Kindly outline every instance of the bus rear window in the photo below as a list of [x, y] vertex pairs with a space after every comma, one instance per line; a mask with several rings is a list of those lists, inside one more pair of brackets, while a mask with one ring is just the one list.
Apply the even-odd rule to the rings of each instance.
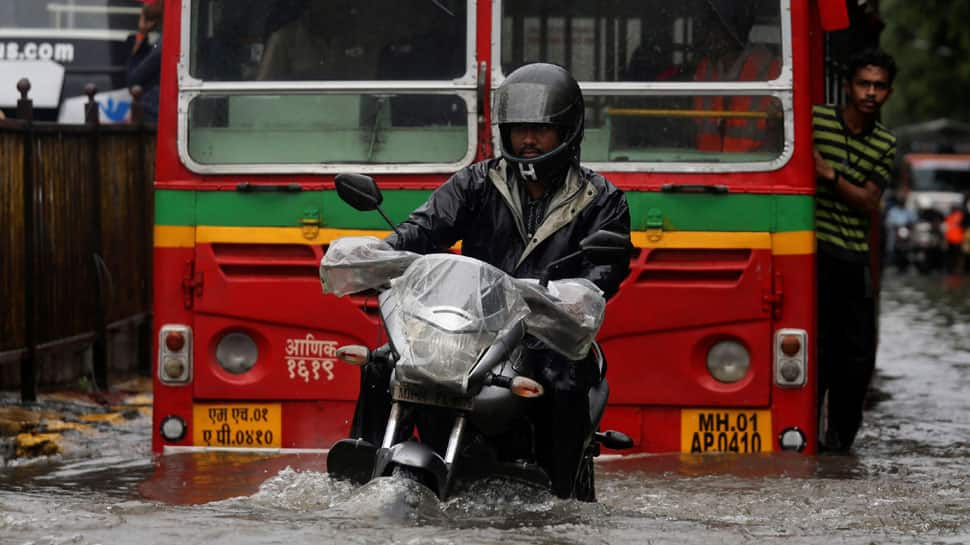
[[346, 0], [197, 0], [193, 2], [190, 64], [190, 74], [195, 78], [212, 81], [452, 80], [464, 75], [466, 62], [467, 10], [464, 0], [423, 0], [415, 2], [402, 2], [395, 0], [354, 1]]
[[[787, 148], [784, 97], [791, 92], [773, 83], [784, 75], [783, 52], [786, 48], [782, 14], [789, 14], [786, 0], [644, 2], [635, 0], [600, 2], [538, 0], [502, 1], [502, 14], [498, 50], [504, 75], [529, 62], [552, 62], [568, 68], [584, 88], [587, 111], [582, 160], [593, 163], [610, 163], [597, 168], [634, 169], [645, 163], [761, 163], [758, 169], [772, 168]], [[728, 169], [752, 168], [749, 164], [728, 167]], [[745, 81], [744, 86], [724, 84]]]
[[458, 163], [470, 155], [467, 119], [468, 108], [460, 97], [445, 95], [394, 93], [390, 94], [244, 95], [204, 95], [191, 100], [189, 110], [188, 151], [192, 160], [201, 164], [351, 164]]
[[952, 168], [914, 167], [911, 185], [911, 189], [917, 191], [936, 191], [970, 193], [970, 160], [962, 169]]
[[784, 147], [784, 127], [781, 101], [769, 95], [693, 96], [598, 96], [587, 93], [586, 100], [587, 110], [586, 127], [582, 150], [584, 160], [591, 162], [693, 162], [713, 163], [768, 162], [778, 157]]
[[[705, 81], [765, 81], [777, 78], [780, 72], [780, 49], [782, 37], [779, 0], [726, 1], [722, 0], [689, 0], [662, 2], [645, 2], [638, 0], [619, 0], [608, 2], [545, 0], [507, 0], [502, 4], [501, 55], [503, 72], [507, 74], [522, 64], [538, 61], [552, 62], [565, 66], [580, 81], [618, 82]], [[738, 61], [743, 51], [760, 48], [772, 61], [747, 68]]]

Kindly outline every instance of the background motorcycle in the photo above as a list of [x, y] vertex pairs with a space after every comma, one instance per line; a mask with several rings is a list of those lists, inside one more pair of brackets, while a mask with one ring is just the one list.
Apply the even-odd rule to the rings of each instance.
[[[574, 497], [595, 502], [594, 459], [601, 445], [614, 449], [630, 448], [633, 442], [619, 431], [596, 432], [610, 391], [605, 376], [606, 362], [593, 340], [601, 322], [604, 300], [593, 284], [585, 280], [548, 281], [558, 267], [569, 260], [584, 257], [599, 265], [629, 259], [630, 250], [628, 238], [602, 230], [582, 241], [580, 250], [551, 264], [539, 283], [516, 280], [488, 264], [466, 257], [448, 254], [419, 255], [391, 250], [384, 242], [347, 241], [346, 248], [331, 246], [320, 268], [327, 288], [337, 293], [383, 286], [394, 277], [392, 287], [380, 293], [380, 310], [390, 343], [372, 351], [362, 346], [340, 347], [337, 357], [349, 363], [391, 369], [391, 408], [380, 447], [360, 438], [343, 439], [332, 446], [328, 456], [328, 471], [335, 476], [362, 482], [381, 476], [402, 475], [428, 486], [443, 500], [450, 493], [459, 474], [470, 479], [484, 475], [505, 475], [549, 488], [549, 478], [535, 462], [532, 431], [526, 417], [530, 399], [543, 395], [542, 386], [532, 378], [531, 362], [522, 356], [527, 332], [574, 359], [592, 349], [602, 378], [589, 392], [591, 435], [575, 479]], [[382, 195], [373, 180], [367, 176], [343, 174], [335, 179], [339, 196], [357, 210], [377, 210], [390, 223], [380, 206]]]
[[906, 248], [906, 263], [913, 265], [921, 273], [926, 273], [943, 268], [946, 251], [946, 244], [944, 236], [942, 216], [932, 209], [920, 210], [917, 221], [912, 225], [908, 234]]

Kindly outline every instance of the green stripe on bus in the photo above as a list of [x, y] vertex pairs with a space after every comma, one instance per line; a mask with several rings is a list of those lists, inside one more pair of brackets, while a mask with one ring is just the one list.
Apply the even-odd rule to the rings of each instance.
[[803, 195], [715, 194], [677, 194], [627, 191], [626, 195], [631, 209], [632, 227], [635, 231], [654, 228], [651, 223], [659, 213], [662, 218], [663, 229], [687, 231], [746, 231], [779, 232], [813, 230], [815, 221], [812, 197]]
[[[274, 226], [285, 227], [300, 226], [303, 218], [318, 213], [322, 227], [336, 227], [352, 229], [386, 229], [387, 225], [377, 212], [359, 212], [341, 201], [335, 191], [270, 192], [190, 191], [160, 190], [156, 192], [156, 225], [202, 225], [236, 227]], [[398, 222], [403, 221], [411, 211], [424, 202], [431, 192], [427, 190], [386, 190], [382, 207], [392, 220]]]
[[161, 190], [154, 193], [155, 225], [188, 226], [195, 225], [195, 202], [196, 192], [190, 191], [169, 191]]
[[[349, 229], [387, 229], [378, 212], [359, 212], [341, 201], [335, 191], [307, 191], [296, 193], [243, 193], [223, 191], [192, 191], [160, 190], [156, 193], [156, 225], [202, 225], [235, 227], [274, 226], [287, 227], [298, 226], [305, 213], [317, 210], [321, 215], [321, 226]], [[651, 220], [659, 214], [664, 229], [686, 231], [782, 232], [814, 230], [813, 197], [801, 195], [717, 194], [671, 194], [654, 192], [626, 191], [634, 230], [654, 229]], [[426, 200], [430, 190], [385, 190], [383, 207], [392, 221], [399, 222]]]

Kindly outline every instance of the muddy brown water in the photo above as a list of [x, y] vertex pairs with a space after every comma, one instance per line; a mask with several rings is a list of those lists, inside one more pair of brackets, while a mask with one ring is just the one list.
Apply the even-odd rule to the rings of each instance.
[[507, 544], [777, 543], [794, 544], [841, 543], [970, 543], [970, 279], [888, 274], [881, 302], [880, 353], [871, 406], [852, 456], [644, 456], [597, 463], [599, 504], [562, 501], [515, 483], [484, 481], [443, 503], [413, 484], [388, 478], [359, 488], [329, 479], [321, 456], [264, 457], [228, 454], [182, 454], [153, 459], [149, 451], [149, 420], [144, 417], [69, 438], [63, 455], [54, 458], [12, 462], [0, 468], [0, 545], [191, 544], [233, 545], [252, 544]]

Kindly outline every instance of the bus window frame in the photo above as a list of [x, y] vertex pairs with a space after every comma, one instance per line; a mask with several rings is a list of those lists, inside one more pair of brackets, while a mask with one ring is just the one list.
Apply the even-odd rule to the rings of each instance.
[[[614, 161], [600, 162], [582, 161], [585, 166], [601, 172], [641, 172], [646, 171], [696, 174], [746, 172], [765, 172], [779, 170], [789, 162], [794, 154], [794, 116], [793, 65], [791, 15], [791, 0], [777, 0], [780, 4], [781, 48], [781, 71], [775, 80], [746, 82], [614, 82], [578, 81], [585, 96], [657, 96], [744, 95], [771, 96], [780, 101], [783, 109], [783, 143], [781, 153], [772, 161], [752, 162], [672, 162]], [[491, 81], [493, 94], [506, 78], [502, 70], [502, 16], [503, 0], [494, 0], [492, 16], [493, 23]], [[497, 157], [501, 149], [500, 135], [497, 126], [492, 125], [493, 148]]]
[[[181, 0], [179, 43], [177, 131], [176, 140], [178, 156], [183, 165], [195, 174], [331, 174], [349, 171], [370, 174], [414, 174], [451, 173], [471, 164], [475, 159], [478, 147], [478, 73], [476, 57], [477, 29], [476, 0], [466, 0], [466, 69], [463, 75], [453, 80], [407, 81], [382, 80], [364, 81], [261, 81], [227, 82], [205, 81], [191, 75], [192, 26], [191, 17], [194, 0]], [[199, 163], [192, 158], [189, 152], [188, 136], [190, 103], [198, 97], [207, 96], [295, 94], [342, 94], [355, 93], [378, 94], [394, 92], [431, 95], [456, 96], [465, 102], [467, 113], [466, 117], [467, 147], [465, 154], [460, 160], [449, 163], [392, 163], [378, 164], [356, 163]]]

